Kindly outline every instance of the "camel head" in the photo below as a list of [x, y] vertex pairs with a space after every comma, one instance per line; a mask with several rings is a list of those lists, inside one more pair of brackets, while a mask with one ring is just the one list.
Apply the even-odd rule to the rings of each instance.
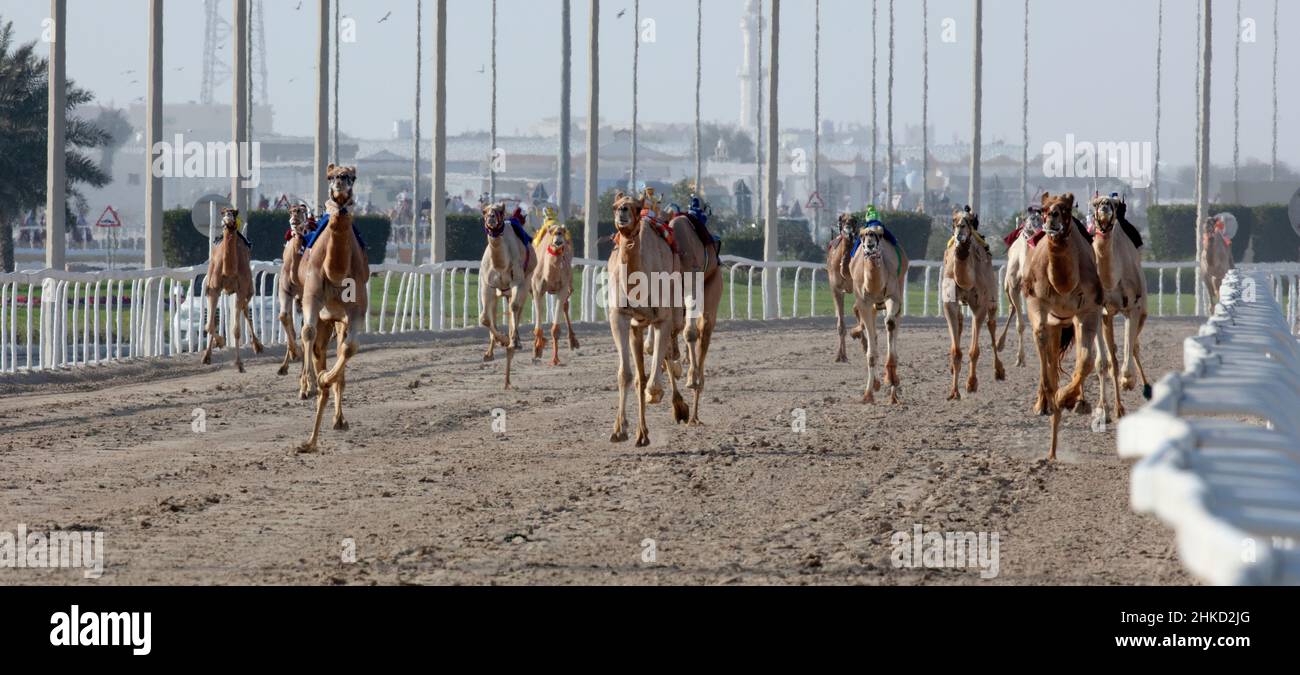
[[230, 230], [234, 230], [238, 228], [238, 223], [239, 211], [235, 209], [226, 208], [222, 210], [222, 224], [225, 229]]
[[627, 195], [620, 190], [615, 196], [614, 205], [614, 224], [620, 236], [626, 239], [634, 239], [639, 233], [641, 222], [640, 215], [642, 208], [641, 200]]
[[1024, 217], [1021, 218], [1022, 238], [1030, 239], [1042, 229], [1044, 224], [1044, 213], [1041, 207], [1035, 206], [1031, 206], [1026, 209]]
[[356, 181], [356, 168], [336, 165], [331, 163], [327, 168], [327, 182], [331, 200], [341, 206], [351, 203], [353, 199], [353, 187]]
[[1044, 229], [1052, 240], [1059, 241], [1068, 236], [1074, 221], [1073, 213], [1075, 198], [1072, 193], [1055, 196], [1045, 192], [1042, 197], [1042, 207], [1045, 213]]
[[561, 255], [570, 243], [569, 233], [566, 225], [557, 223], [550, 226], [548, 230], [550, 241], [547, 246], [548, 253], [556, 256]]
[[1097, 232], [1104, 236], [1110, 234], [1118, 220], [1118, 209], [1117, 205], [1121, 201], [1115, 196], [1105, 197], [1098, 195], [1092, 201], [1093, 216]]
[[839, 231], [841, 235], [852, 234], [858, 229], [859, 221], [856, 215], [848, 213], [841, 213], [838, 218]]
[[306, 236], [309, 225], [308, 209], [306, 205], [299, 204], [297, 205], [292, 205], [289, 210], [289, 221], [290, 227], [294, 234], [301, 236]]
[[953, 235], [959, 247], [964, 247], [968, 246], [978, 228], [978, 216], [972, 212], [970, 206], [966, 206], [963, 210], [955, 210], [953, 214], [952, 221]]
[[877, 221], [873, 221], [860, 231], [861, 246], [867, 258], [874, 261], [880, 261], [882, 253], [882, 243], [885, 239], [885, 232], [883, 226]]
[[490, 239], [497, 239], [504, 233], [506, 225], [506, 219], [505, 214], [506, 206], [504, 202], [500, 202], [486, 205], [483, 209], [483, 220], [485, 231]]

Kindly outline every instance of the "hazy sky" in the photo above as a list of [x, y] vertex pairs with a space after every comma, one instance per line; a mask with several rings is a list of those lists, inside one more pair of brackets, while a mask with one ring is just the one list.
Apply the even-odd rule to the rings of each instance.
[[[1142, 141], [1153, 140], [1156, 0], [1031, 1], [1031, 149], [1053, 140]], [[357, 19], [357, 42], [343, 45], [342, 124], [345, 134], [387, 139], [394, 120], [412, 116], [416, 0], [342, 0], [343, 14]], [[68, 0], [68, 75], [95, 92], [101, 102], [125, 105], [146, 94], [147, 0]], [[500, 130], [506, 135], [558, 114], [559, 0], [499, 0]], [[642, 17], [656, 20], [657, 41], [641, 47], [641, 118], [648, 121], [687, 121], [692, 118], [696, 3], [692, 0], [641, 0]], [[270, 91], [278, 132], [307, 135], [313, 128], [316, 0], [265, 0]], [[870, 0], [822, 0], [822, 117], [839, 121], [870, 120]], [[930, 0], [930, 115], [939, 143], [970, 136], [971, 0]], [[486, 129], [489, 110], [489, 75], [476, 72], [489, 61], [490, 3], [485, 0], [449, 0], [449, 132]], [[1022, 71], [1022, 0], [985, 0], [985, 139], [1019, 142]], [[1191, 162], [1194, 154], [1195, 0], [1165, 0], [1164, 112], [1162, 158], [1169, 163]], [[1241, 45], [1241, 157], [1268, 161], [1271, 141], [1272, 0], [1243, 0], [1243, 17], [1256, 20], [1259, 41]], [[739, 113], [740, 22], [744, 0], [705, 0], [704, 115], [708, 120], [736, 121]], [[812, 127], [814, 0], [784, 0], [782, 12], [781, 125]], [[632, 0], [604, 0], [601, 15], [602, 119], [618, 122], [631, 119]], [[166, 101], [199, 99], [204, 21], [202, 0], [166, 0]], [[921, 0], [896, 0], [895, 130], [919, 123], [921, 103]], [[1215, 1], [1212, 134], [1212, 160], [1217, 163], [1231, 162], [1234, 1]], [[585, 115], [588, 0], [573, 0], [574, 115]], [[0, 18], [13, 21], [19, 41], [39, 40], [50, 3], [43, 0], [0, 0]], [[1281, 44], [1281, 110], [1300, 110], [1300, 91], [1292, 86], [1300, 59], [1300, 45]], [[424, 133], [431, 126], [433, 0], [424, 3]], [[1300, 165], [1300, 139], [1284, 113], [1278, 148], [1283, 161]], [[880, 118], [883, 125], [889, 0], [880, 0]], [[1300, 24], [1300, 2], [1281, 2], [1281, 26]], [[940, 41], [945, 18], [956, 28], [956, 43]], [[218, 101], [230, 100], [228, 84], [218, 93]], [[221, 0], [227, 14], [233, 0]]]

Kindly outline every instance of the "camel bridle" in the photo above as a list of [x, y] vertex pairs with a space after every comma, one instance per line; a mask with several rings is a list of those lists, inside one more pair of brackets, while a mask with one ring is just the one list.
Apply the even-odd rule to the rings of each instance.
[[504, 216], [504, 209], [491, 208], [485, 215], [484, 224], [485, 232], [489, 238], [494, 239], [501, 237], [504, 233], [506, 225], [506, 220]]

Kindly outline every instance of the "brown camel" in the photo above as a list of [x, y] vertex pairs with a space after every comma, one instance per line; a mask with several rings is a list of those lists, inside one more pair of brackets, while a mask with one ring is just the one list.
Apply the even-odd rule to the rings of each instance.
[[213, 347], [224, 348], [226, 339], [218, 333], [217, 316], [217, 302], [223, 294], [235, 295], [236, 305], [233, 317], [228, 317], [228, 321], [233, 321], [234, 363], [239, 372], [245, 372], [239, 349], [242, 333], [242, 324], [247, 323], [254, 352], [259, 354], [264, 350], [255, 333], [249, 306], [253, 293], [253, 278], [250, 264], [251, 250], [239, 231], [239, 211], [231, 209], [223, 209], [222, 216], [223, 233], [221, 241], [211, 252], [207, 275], [204, 282], [208, 303], [208, 321], [206, 330], [209, 340], [201, 361], [205, 364], [210, 364]]
[[287, 375], [290, 361], [301, 359], [297, 343], [297, 338], [293, 324], [293, 310], [295, 306], [301, 308], [302, 286], [299, 276], [299, 270], [305, 251], [305, 240], [310, 227], [307, 207], [303, 205], [294, 205], [289, 208], [289, 229], [282, 256], [282, 267], [278, 282], [278, 290], [280, 309], [278, 317], [286, 333], [286, 354], [277, 375]]
[[1041, 208], [1033, 207], [1026, 210], [1025, 216], [1020, 219], [1020, 223], [1009, 245], [1003, 283], [1003, 290], [1008, 300], [1009, 312], [1007, 320], [997, 341], [997, 347], [999, 351], [1004, 347], [1007, 334], [1013, 319], [1017, 326], [1018, 336], [1016, 360], [1015, 365], [1019, 367], [1025, 365], [1024, 336], [1026, 321], [1023, 314], [1023, 299], [1021, 293], [1021, 282], [1033, 238], [1041, 231], [1043, 221]]
[[[502, 203], [485, 205], [483, 214], [487, 243], [481, 262], [478, 279], [481, 308], [480, 324], [489, 330], [489, 342], [483, 361], [492, 361], [497, 343], [506, 348], [505, 390], [511, 388], [511, 367], [514, 354], [519, 346], [518, 329], [534, 271], [537, 264], [536, 256], [530, 254], [528, 246], [515, 232], [507, 232], [511, 227], [505, 216], [506, 205]], [[508, 299], [508, 331], [504, 334], [497, 329], [497, 314], [500, 298]]]
[[1135, 367], [1143, 382], [1145, 394], [1150, 388], [1140, 361], [1139, 335], [1147, 319], [1147, 292], [1140, 252], [1133, 240], [1117, 228], [1125, 206], [1122, 198], [1097, 196], [1092, 202], [1094, 226], [1092, 247], [1101, 285], [1105, 293], [1101, 320], [1102, 340], [1096, 346], [1098, 353], [1097, 365], [1100, 388], [1099, 404], [1095, 416], [1100, 422], [1109, 423], [1106, 398], [1108, 378], [1116, 398], [1115, 419], [1122, 418], [1125, 412], [1121, 396], [1120, 367], [1114, 335], [1115, 316], [1124, 315], [1126, 325], [1124, 377], [1122, 389], [1136, 388], [1129, 369]]
[[[664, 279], [680, 278], [681, 262], [668, 239], [670, 232], [657, 226], [653, 215], [643, 212], [644, 199], [631, 197], [619, 191], [614, 202], [614, 218], [618, 242], [608, 262], [609, 322], [619, 358], [618, 384], [619, 402], [611, 442], [627, 441], [626, 408], [627, 388], [633, 381], [632, 368], [635, 363], [638, 409], [637, 448], [650, 444], [646, 420], [646, 406], [662, 400], [663, 390], [658, 381], [661, 366], [665, 364], [675, 335], [685, 325], [685, 307], [674, 307], [673, 298], [664, 298], [659, 290]], [[675, 374], [670, 367], [668, 371], [673, 384], [673, 405], [675, 418], [679, 423], [688, 422], [690, 411], [676, 388]], [[645, 361], [646, 337], [652, 340], [652, 356], [648, 365]]]
[[1228, 271], [1234, 268], [1234, 264], [1229, 243], [1224, 236], [1223, 223], [1219, 218], [1211, 217], [1206, 220], [1202, 231], [1203, 245], [1199, 263], [1200, 274], [1207, 293], [1207, 313], [1213, 312], [1214, 308], [1218, 303], [1220, 288]]
[[973, 317], [972, 331], [969, 349], [970, 364], [966, 387], [968, 393], [976, 392], [978, 387], [976, 372], [980, 350], [978, 341], [981, 325], [987, 326], [993, 349], [995, 380], [1005, 380], [1004, 367], [999, 357], [996, 338], [997, 288], [991, 253], [978, 232], [978, 217], [968, 208], [953, 212], [953, 235], [944, 254], [943, 273], [941, 279], [941, 301], [950, 334], [950, 353], [952, 382], [948, 400], [959, 400], [958, 381], [962, 363], [960, 344], [963, 322], [962, 305], [969, 307]]
[[847, 327], [845, 322], [844, 295], [855, 293], [850, 266], [851, 253], [859, 224], [857, 217], [851, 214], [839, 214], [839, 233], [828, 245], [826, 267], [830, 292], [834, 301], [838, 339], [838, 345], [835, 359], [835, 363], [847, 363], [846, 344]]
[[[359, 347], [356, 331], [363, 327], [368, 309], [368, 284], [370, 273], [366, 255], [353, 230], [353, 190], [356, 180], [356, 168], [330, 165], [326, 168], [330, 199], [325, 207], [330, 221], [318, 236], [298, 271], [303, 288], [302, 298], [303, 320], [301, 335], [305, 366], [299, 394], [306, 398], [310, 391], [318, 389], [316, 412], [312, 435], [300, 450], [308, 452], [316, 450], [323, 413], [332, 393], [335, 405], [333, 429], [348, 430], [342, 410], [346, 366]], [[327, 347], [331, 333], [337, 337], [337, 353], [335, 365], [325, 372]]]
[[555, 211], [546, 209], [547, 218], [542, 228], [534, 238], [534, 255], [539, 261], [532, 276], [531, 287], [535, 310], [534, 349], [534, 359], [540, 359], [547, 342], [541, 327], [547, 293], [555, 295], [558, 303], [551, 330], [551, 340], [553, 344], [552, 366], [560, 365], [559, 353], [560, 315], [564, 318], [569, 338], [570, 351], [578, 349], [579, 343], [572, 326], [570, 314], [570, 301], [573, 291], [572, 261], [574, 257], [571, 238], [565, 225], [555, 220]]
[[[676, 215], [669, 224], [683, 273], [682, 282], [685, 311], [684, 333], [688, 366], [687, 387], [693, 391], [693, 403], [688, 423], [693, 426], [701, 425], [699, 414], [705, 378], [704, 363], [710, 346], [712, 334], [717, 323], [718, 309], [723, 291], [724, 280], [722, 275], [718, 247], [710, 235], [707, 242], [703, 237], [703, 222], [699, 229], [689, 215]], [[677, 355], [677, 332], [672, 336], [672, 354]], [[707, 213], [707, 205], [700, 204], [701, 213]], [[675, 377], [673, 383], [675, 401], [677, 395]], [[676, 374], [670, 368], [670, 375]]]
[[[1104, 294], [1089, 243], [1077, 226], [1073, 216], [1074, 194], [1053, 197], [1045, 192], [1041, 200], [1045, 213], [1044, 238], [1031, 252], [1023, 275], [1022, 288], [1039, 358], [1039, 385], [1034, 409], [1037, 414], [1052, 416], [1049, 459], [1055, 460], [1062, 408], [1072, 408], [1081, 413], [1089, 412], [1086, 402], [1082, 401], [1083, 385], [1093, 366], [1092, 354], [1097, 336]], [[1076, 345], [1076, 361], [1073, 377], [1066, 388], [1058, 390], [1063, 354], [1073, 341]]]
[[896, 345], [898, 323], [903, 305], [904, 284], [909, 265], [907, 256], [878, 221], [873, 220], [861, 231], [859, 248], [851, 261], [852, 281], [855, 298], [854, 312], [860, 322], [853, 332], [854, 339], [865, 336], [863, 345], [867, 366], [867, 379], [863, 399], [863, 403], [874, 403], [874, 392], [880, 388], [882, 382], [875, 375], [878, 345], [876, 319], [877, 310], [885, 310], [886, 341], [885, 376], [890, 385], [890, 403], [899, 404]]

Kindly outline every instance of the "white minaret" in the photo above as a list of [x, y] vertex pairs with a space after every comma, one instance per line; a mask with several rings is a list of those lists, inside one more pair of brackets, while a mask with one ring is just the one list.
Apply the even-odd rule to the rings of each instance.
[[740, 83], [741, 104], [740, 109], [740, 125], [742, 129], [754, 129], [756, 124], [758, 93], [763, 77], [760, 66], [759, 50], [761, 9], [760, 0], [746, 0], [744, 13], [741, 20], [743, 54], [741, 67], [738, 72]]

